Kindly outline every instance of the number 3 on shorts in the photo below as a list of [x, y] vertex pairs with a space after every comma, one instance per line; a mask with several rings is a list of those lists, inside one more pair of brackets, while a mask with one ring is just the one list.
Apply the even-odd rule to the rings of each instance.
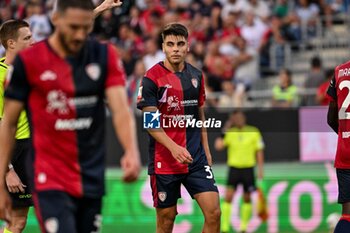
[[204, 166], [206, 172], [210, 173], [209, 174], [209, 175], [205, 177], [208, 179], [212, 179], [213, 177], [212, 170], [211, 172], [211, 167], [207, 165]]

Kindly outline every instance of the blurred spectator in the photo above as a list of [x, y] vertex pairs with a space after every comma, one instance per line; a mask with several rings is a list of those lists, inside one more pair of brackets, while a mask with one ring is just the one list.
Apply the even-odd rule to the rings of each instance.
[[[312, 90], [317, 88], [324, 82], [325, 78], [325, 74], [322, 67], [322, 63], [321, 59], [317, 56], [312, 57], [312, 58], [310, 62], [310, 67], [311, 65], [310, 71], [307, 75], [304, 85], [304, 88], [308, 91], [312, 91]], [[312, 106], [317, 104], [315, 101], [316, 90], [312, 93], [314, 94], [306, 93], [309, 95], [306, 95], [303, 101], [303, 105]]]
[[263, 74], [271, 72], [270, 68], [273, 69], [272, 71], [281, 69], [285, 63], [285, 46], [287, 42], [287, 33], [286, 28], [283, 24], [282, 19], [278, 16], [272, 16], [269, 29], [266, 31], [263, 37], [260, 49], [260, 65], [262, 69]]
[[244, 5], [243, 8], [243, 12], [252, 12], [261, 19], [264, 23], [268, 23], [268, 20], [271, 14], [271, 12], [268, 5], [265, 1], [259, 0], [246, 0]]
[[318, 6], [314, 3], [311, 3], [311, 0], [298, 0], [298, 3], [295, 8], [294, 12], [297, 17], [297, 31], [300, 31], [300, 36], [299, 40], [302, 39], [307, 39], [316, 36], [316, 27], [317, 22], [320, 10]]
[[260, 18], [256, 17], [255, 16], [254, 12], [249, 11], [244, 14], [244, 19], [245, 19], [244, 23], [241, 27], [241, 36], [247, 41], [248, 45], [252, 47], [258, 51], [260, 49], [263, 37], [263, 36], [268, 28], [267, 27], [261, 20]]
[[242, 107], [243, 103], [242, 102], [242, 98], [238, 92], [237, 94], [236, 88], [233, 82], [229, 81], [223, 81], [222, 84], [222, 94], [218, 100], [216, 107], [219, 109], [217, 110], [223, 109], [223, 111], [227, 111], [227, 109], [231, 109], [237, 107]]
[[235, 50], [233, 54], [233, 67], [235, 71], [234, 74], [234, 80], [236, 88], [236, 107], [242, 107], [244, 99], [246, 96], [246, 91], [250, 89], [251, 85], [257, 80], [259, 75], [258, 56], [257, 51], [253, 48], [248, 46], [245, 40], [241, 37], [237, 37], [235, 41]]
[[292, 107], [297, 105], [297, 88], [296, 86], [292, 84], [292, 80], [291, 73], [288, 69], [281, 69], [279, 73], [279, 84], [275, 85], [272, 90], [273, 94], [272, 101], [272, 107], [281, 107], [283, 108], [288, 107]]
[[144, 57], [143, 58], [143, 62], [147, 71], [149, 69], [157, 63], [165, 59], [165, 55], [164, 54], [159, 48], [156, 40], [152, 38], [148, 38], [145, 43], [145, 47], [146, 53]]
[[48, 17], [45, 13], [41, 1], [36, 0], [32, 0], [27, 3], [26, 8], [26, 20], [29, 24], [32, 32], [32, 37], [35, 42], [38, 42], [45, 39], [51, 34], [52, 30], [52, 29], [49, 18]]
[[142, 60], [140, 59], [138, 60], [137, 60], [132, 74], [128, 77], [127, 83], [127, 87], [129, 102], [131, 109], [136, 109], [136, 104], [138, 92], [138, 88], [140, 87], [140, 83], [142, 78], [144, 75], [146, 70]]
[[231, 81], [233, 77], [233, 68], [231, 58], [223, 54], [220, 53], [219, 48], [219, 43], [215, 41], [210, 41], [207, 48], [207, 53], [205, 57], [204, 63], [208, 78], [207, 81], [208, 86], [213, 90], [211, 91], [221, 91], [221, 85], [222, 81], [226, 80]]
[[334, 70], [332, 69], [328, 69], [326, 72], [326, 76], [325, 74], [326, 79], [318, 88], [317, 90], [316, 99], [317, 104], [325, 106], [328, 106], [331, 99], [330, 98], [328, 94], [327, 96], [327, 91], [331, 80], [332, 80], [334, 74]]
[[118, 18], [113, 15], [112, 9], [103, 12], [95, 21], [93, 32], [100, 40], [114, 39], [117, 35], [118, 26], [119, 22], [118, 23]]
[[277, 0], [273, 9], [273, 14], [278, 17], [282, 19], [283, 18], [284, 18], [288, 15], [289, 11], [288, 2], [287, 0]]
[[221, 16], [224, 20], [231, 12], [240, 13], [241, 13], [245, 4], [245, 1], [247, 0], [220, 0], [221, 3], [223, 7], [222, 9]]

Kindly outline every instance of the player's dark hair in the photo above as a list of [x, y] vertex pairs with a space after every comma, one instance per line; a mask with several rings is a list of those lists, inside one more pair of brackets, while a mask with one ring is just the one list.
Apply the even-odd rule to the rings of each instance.
[[320, 58], [321, 57], [315, 56], [313, 58], [312, 56], [311, 62], [311, 66], [313, 67], [320, 68], [322, 66], [322, 62]]
[[65, 12], [68, 8], [77, 8], [85, 10], [91, 10], [91, 11], [95, 9], [93, 2], [90, 0], [57, 0], [55, 9], [56, 11], [61, 13]]
[[1, 25], [0, 30], [0, 37], [1, 43], [6, 50], [8, 48], [7, 43], [7, 41], [11, 39], [16, 40], [18, 39], [18, 31], [20, 28], [27, 27], [29, 28], [29, 24], [26, 21], [22, 20], [7, 20]]
[[183, 36], [187, 41], [188, 37], [188, 32], [187, 28], [183, 25], [178, 23], [173, 23], [166, 25], [163, 30], [161, 34], [162, 40], [164, 41], [167, 36], [171, 35], [178, 36]]

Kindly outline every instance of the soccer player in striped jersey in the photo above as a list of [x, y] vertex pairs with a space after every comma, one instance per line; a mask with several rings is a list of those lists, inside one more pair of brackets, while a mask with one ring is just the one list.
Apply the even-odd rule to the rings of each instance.
[[330, 83], [327, 93], [330, 96], [331, 100], [329, 104], [327, 119], [329, 125], [338, 135], [338, 140], [334, 166], [336, 169], [338, 184], [338, 203], [342, 205], [342, 216], [336, 226], [334, 233], [346, 233], [350, 231], [350, 115], [349, 111], [350, 97], [350, 63], [349, 61], [340, 65], [335, 68], [334, 75]]

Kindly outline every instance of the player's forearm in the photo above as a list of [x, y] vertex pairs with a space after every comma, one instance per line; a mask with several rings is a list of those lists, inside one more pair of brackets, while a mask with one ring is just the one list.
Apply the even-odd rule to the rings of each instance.
[[165, 147], [170, 151], [177, 145], [165, 132], [162, 128], [158, 129], [149, 129], [148, 132], [157, 142], [161, 144]]
[[[211, 155], [208, 140], [207, 129], [204, 127], [202, 127], [201, 132], [201, 142], [205, 151], [207, 158], [209, 163], [211, 163], [212, 158]], [[200, 117], [201, 121], [205, 122], [205, 116], [203, 107], [202, 106], [199, 110]]]
[[8, 165], [10, 160], [12, 148], [13, 148], [15, 140], [16, 127], [17, 127], [16, 123], [12, 124], [11, 125], [5, 117], [1, 122], [0, 125], [0, 177], [2, 177], [0, 180], [0, 184], [1, 186], [5, 185], [5, 176], [8, 170]]
[[138, 146], [136, 134], [136, 130], [135, 121], [133, 116], [127, 107], [127, 109], [123, 111], [121, 111], [113, 116], [113, 121], [116, 131], [117, 136], [122, 146], [125, 151], [136, 151], [138, 150]]
[[262, 150], [261, 150], [257, 152], [257, 159], [258, 173], [258, 177], [259, 179], [263, 179], [264, 175], [264, 171], [262, 170], [264, 170], [263, 165], [264, 167], [264, 154]]

